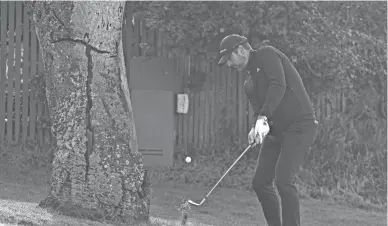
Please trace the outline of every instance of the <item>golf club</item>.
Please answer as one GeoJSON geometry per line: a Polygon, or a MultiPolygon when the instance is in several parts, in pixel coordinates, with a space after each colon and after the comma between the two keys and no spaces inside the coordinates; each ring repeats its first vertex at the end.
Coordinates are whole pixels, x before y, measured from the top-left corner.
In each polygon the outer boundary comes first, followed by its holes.
{"type": "Polygon", "coordinates": [[[195,206],[200,206],[204,203],[206,199],[212,192],[222,180],[226,175],[240,159],[252,146],[252,144],[250,144],[242,153],[228,169],[219,180],[208,193],[201,201],[200,203],[197,203],[191,200],[188,200],[188,203],[195,206]]]}

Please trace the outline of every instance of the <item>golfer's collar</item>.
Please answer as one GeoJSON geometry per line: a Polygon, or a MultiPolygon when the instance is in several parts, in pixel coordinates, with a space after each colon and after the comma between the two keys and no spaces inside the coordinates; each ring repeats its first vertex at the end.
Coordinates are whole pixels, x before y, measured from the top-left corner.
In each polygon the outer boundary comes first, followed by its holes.
{"type": "Polygon", "coordinates": [[[257,63],[258,64],[256,56],[257,52],[257,50],[252,50],[249,55],[248,64],[247,62],[246,69],[250,71],[254,70],[258,67],[257,63]]]}

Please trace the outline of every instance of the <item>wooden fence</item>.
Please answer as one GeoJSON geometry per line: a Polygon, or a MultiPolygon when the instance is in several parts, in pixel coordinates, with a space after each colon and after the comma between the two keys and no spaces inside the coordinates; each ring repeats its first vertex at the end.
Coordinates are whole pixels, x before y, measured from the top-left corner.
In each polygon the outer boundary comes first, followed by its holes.
{"type": "Polygon", "coordinates": [[[243,89],[244,77],[229,69],[218,67],[215,60],[185,55],[178,55],[170,51],[165,47],[168,43],[163,32],[149,29],[146,26],[144,20],[133,19],[130,11],[128,11],[124,22],[123,37],[127,65],[131,58],[149,55],[155,56],[171,58],[177,60],[177,69],[178,73],[181,77],[180,89],[182,93],[187,93],[189,97],[189,110],[187,114],[175,114],[176,126],[176,144],[185,147],[192,145],[199,147],[204,144],[215,143],[217,139],[224,138],[218,136],[222,129],[227,129],[236,134],[244,140],[250,124],[249,118],[251,118],[246,98],[243,89]]]}
{"type": "MultiPolygon", "coordinates": [[[[152,56],[172,58],[177,61],[177,71],[181,78],[180,92],[189,94],[189,101],[190,105],[188,114],[175,114],[176,134],[176,144],[185,147],[192,145],[199,147],[204,144],[214,143],[219,139],[224,137],[220,135],[223,130],[228,130],[230,134],[238,134],[241,140],[245,141],[247,132],[252,122],[252,112],[247,102],[243,88],[244,76],[225,68],[218,67],[216,61],[187,55],[175,55],[165,47],[167,43],[163,32],[146,28],[144,21],[132,18],[132,14],[129,8],[126,12],[123,29],[123,40],[125,59],[127,67],[132,58],[147,55],[151,49],[153,53],[152,56]],[[150,48],[145,44],[149,44],[150,48]]],[[[0,62],[0,107],[0,124],[0,143],[6,141],[12,143],[25,142],[30,139],[43,143],[49,143],[50,129],[39,127],[41,118],[47,117],[47,106],[35,97],[38,90],[29,84],[43,69],[43,65],[36,35],[22,2],[1,2],[0,45],[1,49],[0,62]]],[[[334,112],[344,110],[344,98],[342,94],[334,94],[319,100],[315,101],[317,117],[321,119],[328,117],[334,112]],[[329,102],[330,98],[335,102],[329,102]]]]}
{"type": "Polygon", "coordinates": [[[34,29],[31,25],[27,11],[24,9],[23,2],[3,2],[0,3],[1,8],[0,39],[0,47],[1,51],[0,58],[0,136],[0,142],[6,142],[14,144],[30,140],[39,142],[41,144],[50,137],[50,131],[39,126],[39,119],[43,117],[46,110],[45,104],[38,100],[35,96],[37,90],[33,86],[29,85],[43,68],[42,61],[36,34],[34,29]]]}

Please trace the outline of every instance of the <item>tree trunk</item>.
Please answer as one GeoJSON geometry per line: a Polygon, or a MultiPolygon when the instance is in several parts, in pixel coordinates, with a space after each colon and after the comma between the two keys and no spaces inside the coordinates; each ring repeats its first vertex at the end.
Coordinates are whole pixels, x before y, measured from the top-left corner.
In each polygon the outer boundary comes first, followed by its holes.
{"type": "Polygon", "coordinates": [[[99,220],[118,221],[130,224],[148,220],[151,190],[149,180],[137,147],[135,127],[126,76],[122,44],[122,23],[124,11],[124,2],[64,2],[34,2],[30,4],[44,62],[47,101],[49,105],[53,136],[56,140],[56,147],[53,160],[51,188],[48,197],[39,204],[40,207],[58,210],[63,213],[99,220]]]}

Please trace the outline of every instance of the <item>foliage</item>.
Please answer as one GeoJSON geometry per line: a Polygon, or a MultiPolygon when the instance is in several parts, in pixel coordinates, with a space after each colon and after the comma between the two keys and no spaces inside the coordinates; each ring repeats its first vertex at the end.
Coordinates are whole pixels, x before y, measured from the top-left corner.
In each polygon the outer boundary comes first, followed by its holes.
{"type": "Polygon", "coordinates": [[[205,54],[211,52],[217,52],[219,40],[226,34],[235,33],[246,35],[251,41],[269,39],[273,45],[285,52],[296,64],[302,75],[310,79],[310,91],[324,86],[322,92],[335,88],[341,88],[348,85],[362,76],[364,83],[368,80],[364,77],[366,71],[373,71],[379,75],[368,75],[371,76],[380,76],[380,80],[386,72],[384,65],[386,61],[386,3],[382,2],[367,3],[359,2],[332,2],[328,3],[318,2],[198,2],[130,2],[137,16],[145,19],[149,27],[164,30],[171,41],[170,49],[184,49],[193,54],[205,54]],[[382,64],[377,68],[365,67],[370,65],[371,61],[382,64]],[[361,56],[360,51],[364,51],[361,56]]]}
{"type": "MultiPolygon", "coordinates": [[[[381,2],[162,2],[129,2],[135,13],[135,18],[143,18],[150,29],[159,29],[164,31],[172,44],[167,47],[172,51],[179,50],[194,55],[202,55],[210,58],[214,58],[220,40],[227,34],[236,33],[246,35],[255,48],[264,40],[270,40],[270,44],[282,50],[294,63],[301,75],[314,102],[323,97],[330,101],[337,92],[345,93],[346,107],[320,122],[321,126],[318,137],[306,159],[305,168],[299,175],[300,183],[313,188],[324,189],[328,193],[351,194],[374,203],[386,205],[387,151],[386,143],[387,131],[386,125],[387,113],[387,44],[387,2],[381,2]]],[[[176,169],[170,171],[178,174],[186,168],[191,182],[212,183],[219,178],[221,171],[233,161],[241,147],[221,140],[215,147],[207,146],[189,153],[196,153],[196,165],[187,166],[178,156],[176,169]],[[213,167],[220,164],[219,168],[213,167]]],[[[247,157],[225,180],[224,184],[234,186],[251,185],[247,177],[232,177],[240,173],[251,176],[254,168],[253,158],[247,157]]],[[[238,137],[231,132],[224,137],[238,137]]],[[[311,196],[316,196],[316,191],[312,191],[311,196]]],[[[225,118],[221,120],[231,121],[225,118]]]]}

